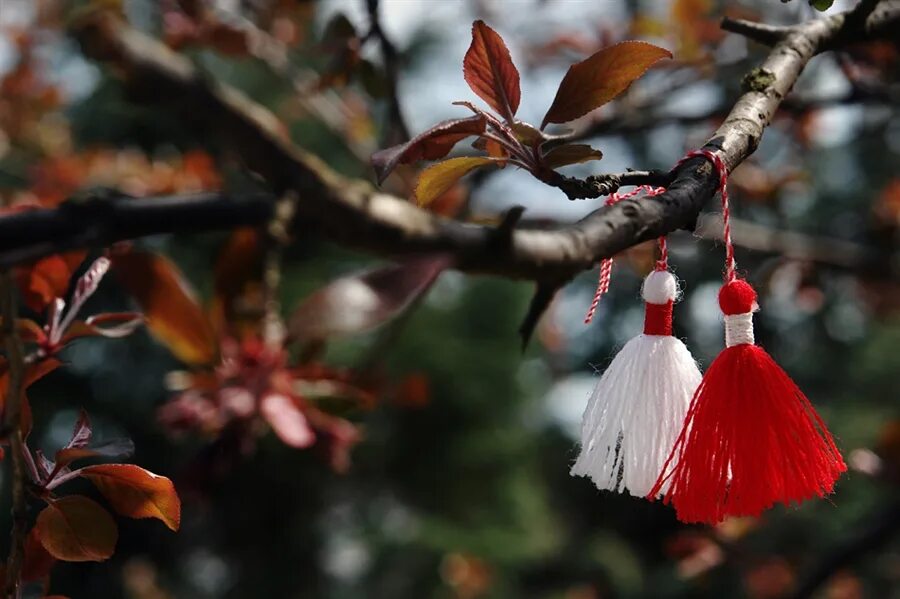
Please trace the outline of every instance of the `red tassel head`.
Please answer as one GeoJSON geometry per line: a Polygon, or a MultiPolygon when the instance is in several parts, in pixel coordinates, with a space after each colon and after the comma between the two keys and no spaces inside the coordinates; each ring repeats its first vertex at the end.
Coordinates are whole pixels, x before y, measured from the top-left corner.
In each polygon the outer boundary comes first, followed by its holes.
{"type": "Polygon", "coordinates": [[[831,493],[835,483],[846,466],[829,432],[805,395],[764,350],[753,343],[752,314],[756,301],[756,293],[746,281],[735,280],[723,286],[718,299],[725,315],[727,348],[711,364],[693,398],[681,433],[666,464],[648,498],[654,498],[667,482],[670,486],[663,500],[674,505],[679,520],[715,524],[729,516],[755,516],[777,503],[790,504],[831,493]]]}
{"type": "Polygon", "coordinates": [[[733,315],[753,312],[758,309],[757,299],[757,295],[755,291],[746,281],[739,279],[729,282],[722,286],[719,293],[719,304],[722,311],[725,315],[733,315]]]}

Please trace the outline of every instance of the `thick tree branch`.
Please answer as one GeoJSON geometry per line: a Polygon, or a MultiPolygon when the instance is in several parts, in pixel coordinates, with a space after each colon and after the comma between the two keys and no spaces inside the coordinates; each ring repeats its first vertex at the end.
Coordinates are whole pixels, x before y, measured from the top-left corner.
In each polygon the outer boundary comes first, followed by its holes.
{"type": "MultiPolygon", "coordinates": [[[[186,120],[207,119],[252,169],[261,175],[278,195],[291,189],[298,194],[297,217],[334,240],[348,246],[390,255],[435,251],[452,253],[460,270],[553,282],[568,279],[602,259],[640,242],[686,227],[692,227],[700,210],[716,191],[717,177],[710,164],[700,157],[685,162],[672,171],[669,190],[652,201],[630,200],[599,209],[574,225],[548,230],[514,229],[505,247],[497,249],[492,228],[456,222],[434,216],[401,199],[374,190],[368,183],[343,178],[314,156],[289,144],[276,117],[235,90],[206,81],[186,58],[106,15],[83,22],[74,31],[88,55],[109,64],[119,72],[137,98],[171,106],[174,98],[186,120]]],[[[704,148],[719,153],[731,171],[756,149],[765,128],[810,58],[840,39],[857,39],[873,19],[854,19],[855,13],[843,13],[795,26],[774,47],[760,67],[746,80],[746,90],[704,148]]],[[[883,24],[900,25],[900,9],[884,11],[879,5],[880,30],[891,30],[883,24]]]]}

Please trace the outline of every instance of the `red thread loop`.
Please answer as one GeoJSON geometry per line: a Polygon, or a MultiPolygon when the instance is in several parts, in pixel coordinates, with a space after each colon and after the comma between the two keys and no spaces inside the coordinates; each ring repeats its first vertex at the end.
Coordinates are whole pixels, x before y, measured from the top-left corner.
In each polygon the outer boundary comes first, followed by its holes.
{"type": "Polygon", "coordinates": [[[644,334],[649,335],[672,336],[673,300],[670,300],[664,304],[659,304],[645,303],[645,315],[644,334]]]}
{"type": "Polygon", "coordinates": [[[679,163],[679,164],[693,157],[702,157],[712,162],[717,172],[719,180],[717,192],[721,194],[723,227],[723,240],[725,244],[726,252],[724,279],[727,284],[736,279],[736,264],[734,256],[734,249],[731,238],[730,217],[729,201],[727,187],[728,169],[720,155],[705,149],[689,152],[679,163]]]}
{"type": "MultiPolygon", "coordinates": [[[[609,289],[614,258],[604,258],[600,264],[600,272],[598,284],[593,300],[584,320],[585,324],[589,324],[592,320],[602,297],[609,289]]],[[[614,193],[609,195],[604,205],[609,206],[633,197],[643,192],[645,193],[645,198],[653,197],[662,193],[667,189],[663,187],[654,187],[647,185],[640,185],[633,190],[623,194],[614,193]]],[[[660,257],[656,264],[656,270],[668,270],[668,255],[665,237],[659,237],[660,257]]]]}

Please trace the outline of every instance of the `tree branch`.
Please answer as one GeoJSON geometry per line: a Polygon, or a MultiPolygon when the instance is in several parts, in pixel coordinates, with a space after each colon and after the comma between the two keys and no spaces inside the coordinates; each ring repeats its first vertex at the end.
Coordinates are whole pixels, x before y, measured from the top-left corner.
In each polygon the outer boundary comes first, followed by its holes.
{"type": "Polygon", "coordinates": [[[817,589],[837,572],[855,562],[866,554],[874,551],[893,539],[900,529],[900,501],[894,501],[875,510],[862,522],[851,528],[845,539],[823,555],[821,561],[802,578],[793,593],[788,596],[792,599],[808,599],[814,595],[817,589]]]}
{"type": "Polygon", "coordinates": [[[400,106],[398,87],[399,74],[398,63],[398,53],[393,43],[384,32],[379,16],[379,0],[366,0],[367,9],[370,19],[370,30],[367,37],[371,36],[377,39],[380,47],[384,71],[388,86],[389,123],[384,136],[384,146],[394,145],[408,141],[411,136],[400,106]]]}
{"type": "MultiPolygon", "coordinates": [[[[848,241],[833,238],[817,237],[792,231],[778,230],[732,217],[730,221],[733,243],[737,246],[755,251],[779,255],[789,259],[805,261],[840,268],[853,270],[861,274],[890,272],[889,265],[892,257],[867,246],[848,241]]],[[[722,240],[722,219],[720,215],[710,215],[700,220],[694,234],[705,239],[722,240]]]]}
{"type": "Polygon", "coordinates": [[[17,315],[16,299],[17,289],[13,277],[9,271],[3,271],[0,275],[0,329],[6,354],[9,375],[4,414],[3,427],[8,433],[10,441],[12,469],[12,527],[10,535],[10,548],[6,566],[4,590],[4,597],[10,599],[18,597],[27,528],[26,480],[27,476],[24,460],[25,447],[20,424],[22,409],[24,369],[23,347],[15,326],[17,315]]]}
{"type": "Polygon", "coordinates": [[[778,42],[790,31],[791,27],[778,26],[739,19],[724,17],[721,23],[721,28],[726,31],[738,34],[765,45],[771,46],[778,42]]]}
{"type": "MultiPolygon", "coordinates": [[[[298,194],[297,222],[309,224],[338,243],[369,251],[391,255],[438,251],[454,254],[458,269],[540,281],[565,281],[600,260],[635,244],[693,225],[702,207],[715,193],[718,178],[710,163],[702,158],[690,159],[673,170],[668,190],[651,201],[629,200],[597,210],[576,224],[550,230],[514,229],[507,245],[499,251],[492,242],[494,229],[442,219],[395,197],[374,190],[368,183],[341,177],[316,157],[292,145],[283,135],[283,127],[272,114],[232,88],[206,81],[187,59],[106,14],[81,22],[73,31],[88,55],[111,65],[126,81],[135,97],[180,109],[187,123],[206,118],[253,171],[261,175],[278,195],[291,189],[298,194]]],[[[718,153],[731,171],[754,152],[766,127],[810,58],[839,39],[852,39],[870,24],[871,18],[860,21],[848,18],[852,11],[796,25],[772,49],[724,121],[703,148],[718,153]]],[[[900,24],[900,9],[885,11],[879,5],[880,26],[900,24]]]]}

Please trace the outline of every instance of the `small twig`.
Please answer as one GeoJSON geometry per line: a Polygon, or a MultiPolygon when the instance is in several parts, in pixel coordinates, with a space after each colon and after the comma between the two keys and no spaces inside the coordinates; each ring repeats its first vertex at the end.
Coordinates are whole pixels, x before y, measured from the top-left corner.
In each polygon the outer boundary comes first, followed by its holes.
{"type": "Polygon", "coordinates": [[[570,200],[587,199],[593,199],[609,195],[616,192],[620,187],[636,185],[649,185],[667,187],[674,178],[674,173],[657,170],[643,171],[630,170],[620,174],[607,174],[590,176],[584,179],[580,179],[564,176],[554,171],[550,171],[541,179],[546,183],[563,191],[570,200]]]}
{"type": "Polygon", "coordinates": [[[264,263],[263,277],[264,295],[264,313],[262,325],[263,338],[268,348],[277,349],[283,346],[286,335],[286,328],[281,313],[281,307],[279,295],[281,280],[281,266],[284,248],[290,243],[290,230],[296,209],[296,196],[292,193],[288,193],[276,203],[274,216],[266,230],[267,248],[264,263]]]}
{"type": "Polygon", "coordinates": [[[495,235],[493,239],[496,243],[506,245],[510,243],[514,230],[521,220],[526,208],[520,205],[514,205],[505,212],[499,224],[495,230],[495,235]]]}
{"type": "Polygon", "coordinates": [[[370,19],[370,27],[369,36],[377,38],[381,51],[384,71],[388,86],[388,94],[390,126],[385,133],[384,145],[388,146],[406,142],[411,137],[408,126],[403,116],[399,100],[398,83],[399,75],[397,50],[382,28],[379,16],[379,0],[366,0],[367,8],[370,19]]]}
{"type": "Polygon", "coordinates": [[[15,325],[17,316],[16,287],[12,273],[7,270],[0,273],[0,313],[2,320],[0,327],[7,359],[9,376],[4,418],[4,425],[9,431],[12,467],[12,518],[13,522],[10,535],[10,550],[7,562],[4,596],[11,599],[18,597],[27,526],[26,483],[27,472],[24,457],[25,447],[20,425],[22,409],[24,368],[23,346],[15,325]]]}
{"type": "Polygon", "coordinates": [[[772,46],[781,40],[785,35],[791,31],[790,27],[772,25],[739,19],[724,17],[721,23],[721,28],[726,31],[742,35],[752,40],[768,46],[772,46]]]}

